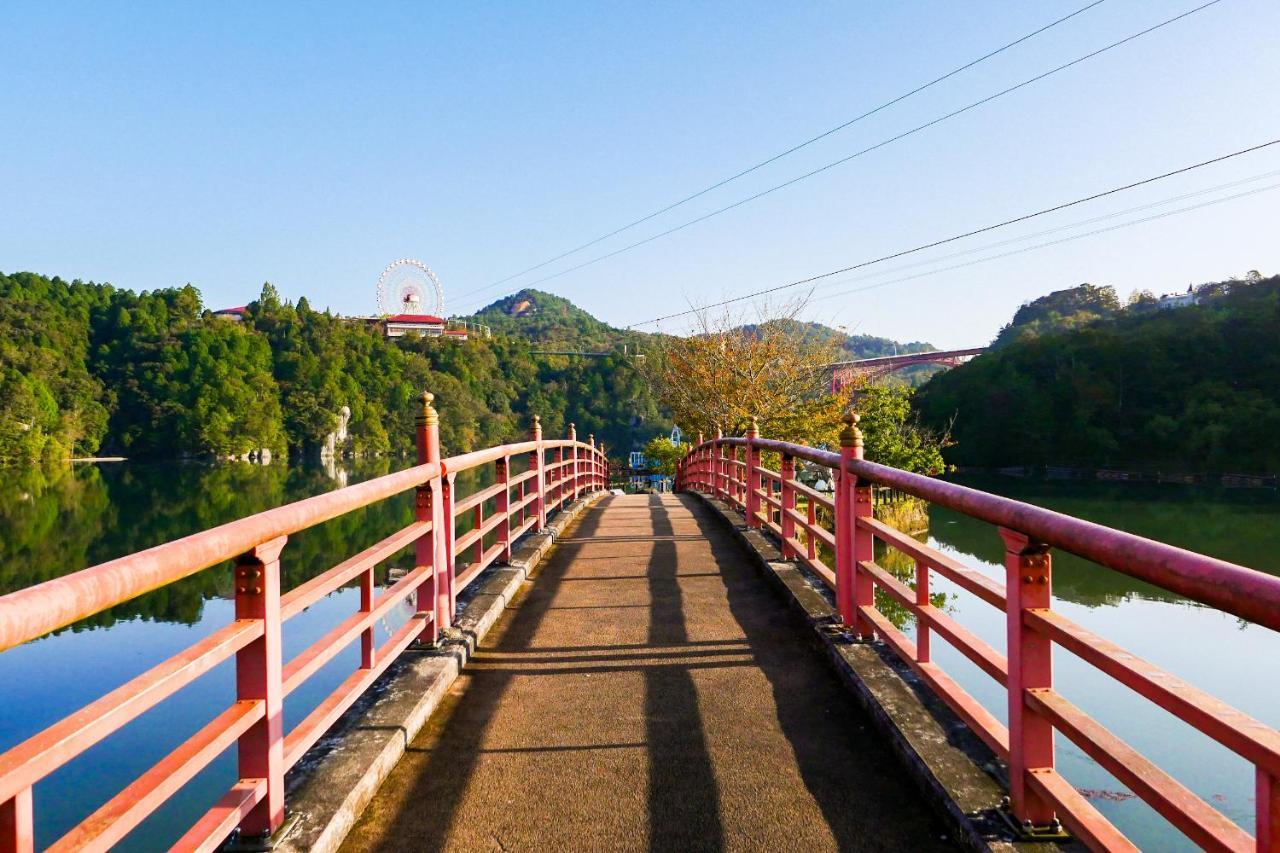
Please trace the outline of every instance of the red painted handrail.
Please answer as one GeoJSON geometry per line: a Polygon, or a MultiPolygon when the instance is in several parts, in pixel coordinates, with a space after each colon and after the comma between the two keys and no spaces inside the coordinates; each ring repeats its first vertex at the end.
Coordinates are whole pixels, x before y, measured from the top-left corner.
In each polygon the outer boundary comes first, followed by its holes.
{"type": "Polygon", "coordinates": [[[457,593],[499,557],[507,556],[520,534],[546,525],[546,517],[582,495],[607,488],[608,462],[602,448],[578,441],[572,424],[567,440],[544,440],[536,416],[530,440],[440,459],[438,417],[427,394],[417,421],[418,463],[415,467],[264,512],[0,597],[0,652],[234,558],[236,620],[0,756],[0,853],[34,850],[34,784],[225,660],[236,660],[237,701],[54,844],[52,849],[106,849],[119,841],[225,749],[237,744],[241,779],[172,847],[180,850],[215,849],[234,828],[248,836],[269,834],[283,823],[284,775],[413,640],[433,642],[454,617],[457,593]],[[415,522],[288,592],[280,590],[279,555],[289,535],[409,490],[416,489],[415,522]],[[360,609],[290,661],[281,657],[281,624],[330,593],[357,579],[361,590],[360,609]],[[290,732],[283,732],[282,699],[358,638],[362,665],[290,732]],[[374,568],[411,544],[416,547],[415,567],[375,597],[374,568]],[[454,504],[453,491],[456,474],[490,464],[498,467],[498,483],[454,504]],[[397,604],[416,596],[416,614],[387,641],[375,647],[373,626],[397,604]],[[456,575],[455,520],[469,510],[482,533],[460,538],[477,547],[477,558],[456,575]],[[512,456],[528,455],[529,471],[511,478],[506,473],[512,456]],[[498,529],[499,542],[484,549],[484,534],[498,529]],[[481,522],[485,503],[496,503],[493,518],[481,522]]]}
{"type": "Polygon", "coordinates": [[[1280,630],[1280,578],[1238,565],[1010,499],[863,460],[856,418],[845,427],[840,453],[760,437],[754,427],[745,437],[717,437],[692,447],[677,469],[676,488],[709,493],[743,512],[748,527],[763,528],[777,536],[785,557],[807,565],[834,590],[838,614],[854,634],[883,641],[1009,766],[1012,812],[1017,822],[1041,827],[1059,819],[1094,849],[1135,849],[1131,843],[1055,771],[1054,730],[1069,738],[1197,844],[1207,849],[1280,851],[1280,733],[1071,622],[1051,609],[1052,548],[1060,549],[1270,629],[1280,630]],[[1257,812],[1253,837],[1053,690],[1051,647],[1058,645],[1248,760],[1255,768],[1257,812]],[[1006,579],[1003,585],[871,517],[873,485],[886,486],[995,525],[1006,544],[1006,579]],[[1007,658],[929,602],[929,578],[934,571],[1007,614],[1007,658]],[[931,660],[930,640],[936,633],[1007,690],[1007,728],[931,660]],[[875,563],[876,541],[907,555],[916,565],[914,590],[875,563]],[[914,642],[876,608],[874,590],[878,587],[916,618],[914,642]],[[834,487],[832,499],[799,482],[794,468],[798,458],[831,470],[834,487]],[[760,466],[761,452],[780,454],[778,473],[760,466]],[[821,560],[822,552],[834,553],[834,571],[821,560]]]}

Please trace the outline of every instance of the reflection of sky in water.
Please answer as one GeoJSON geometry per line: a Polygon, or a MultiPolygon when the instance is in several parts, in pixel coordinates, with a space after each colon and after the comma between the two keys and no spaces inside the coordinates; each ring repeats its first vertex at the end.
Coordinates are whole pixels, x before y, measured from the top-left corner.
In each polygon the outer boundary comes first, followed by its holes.
{"type": "MultiPolygon", "coordinates": [[[[1280,727],[1280,635],[1185,600],[1127,576],[1054,552],[1054,608],[1082,626],[1272,726],[1280,727]]],[[[1280,574],[1280,502],[1270,497],[1259,503],[1233,494],[1231,502],[1207,500],[1172,488],[1161,501],[1160,494],[1078,484],[1067,486],[984,481],[979,487],[1275,573],[1280,574]]],[[[1055,686],[1062,694],[1252,834],[1254,810],[1254,774],[1252,765],[1059,647],[1054,650],[1055,686]]],[[[1057,740],[1059,768],[1073,785],[1090,793],[1093,804],[1143,849],[1197,849],[1175,830],[1061,735],[1057,740]]],[[[993,527],[937,507],[931,509],[930,544],[953,558],[1004,582],[1002,542],[993,527]]],[[[934,574],[931,589],[947,593],[947,609],[955,619],[1003,653],[1006,647],[1004,614],[934,574]]],[[[1005,691],[939,637],[932,645],[934,659],[1001,720],[1007,721],[1005,691]]]]}
{"type": "MultiPolygon", "coordinates": [[[[35,471],[0,482],[0,593],[24,587],[234,519],[404,467],[408,461],[384,459],[326,466],[180,465],[122,465],[85,468],[51,480],[35,471]]],[[[0,752],[13,746],[227,624],[232,618],[230,567],[214,567],[61,632],[0,654],[0,752]]],[[[234,671],[229,660],[45,779],[35,789],[38,846],[47,846],[156,762],[234,700],[234,671]]],[[[281,555],[285,589],[298,585],[412,521],[412,491],[292,536],[281,555]]],[[[119,850],[160,850],[189,827],[236,779],[233,747],[129,837],[119,850]]],[[[284,660],[299,653],[359,607],[359,589],[349,586],[323,599],[284,624],[284,660]]],[[[297,724],[359,664],[359,644],[355,642],[285,699],[286,729],[297,724]]],[[[375,642],[384,643],[414,610],[406,601],[377,624],[375,642]]],[[[411,548],[387,560],[376,574],[379,592],[395,579],[387,571],[411,567],[411,548]]],[[[493,481],[491,472],[459,473],[456,493],[463,496],[493,481]]],[[[459,522],[459,533],[470,528],[470,514],[459,522]]]]}

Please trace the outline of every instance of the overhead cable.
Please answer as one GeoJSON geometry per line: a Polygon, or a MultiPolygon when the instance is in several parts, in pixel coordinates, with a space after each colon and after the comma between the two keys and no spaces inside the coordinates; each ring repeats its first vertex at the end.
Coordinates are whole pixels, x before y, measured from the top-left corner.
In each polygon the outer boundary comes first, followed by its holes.
{"type": "Polygon", "coordinates": [[[636,328],[694,314],[701,310],[727,305],[808,284],[961,240],[1137,188],[1265,149],[1280,144],[1280,138],[1268,141],[1099,192],[933,241],[802,279],[762,289],[692,309],[667,315],[631,325],[626,328],[636,328]]]}

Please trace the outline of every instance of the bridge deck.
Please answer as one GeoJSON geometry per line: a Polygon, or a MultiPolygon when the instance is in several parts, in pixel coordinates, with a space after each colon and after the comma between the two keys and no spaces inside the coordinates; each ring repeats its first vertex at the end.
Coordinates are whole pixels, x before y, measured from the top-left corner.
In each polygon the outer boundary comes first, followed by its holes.
{"type": "Polygon", "coordinates": [[[943,830],[820,655],[808,646],[784,606],[758,575],[733,537],[694,499],[674,496],[607,497],[569,530],[523,599],[506,613],[347,839],[349,850],[738,849],[930,850],[944,848],[943,830]]]}

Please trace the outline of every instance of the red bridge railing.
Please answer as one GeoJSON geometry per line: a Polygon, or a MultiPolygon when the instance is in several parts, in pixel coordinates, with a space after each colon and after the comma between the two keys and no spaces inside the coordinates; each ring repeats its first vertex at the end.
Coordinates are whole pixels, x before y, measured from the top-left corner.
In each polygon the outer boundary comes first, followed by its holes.
{"type": "Polygon", "coordinates": [[[840,619],[859,637],[882,639],[1009,767],[1012,816],[1032,832],[1050,833],[1058,819],[1094,850],[1133,850],[1137,848],[1055,770],[1054,732],[1059,731],[1203,849],[1280,851],[1280,732],[1086,630],[1052,609],[1052,548],[1057,548],[1273,630],[1280,630],[1280,578],[1023,503],[866,461],[855,417],[845,425],[840,454],[760,437],[754,427],[746,437],[719,437],[696,445],[680,464],[675,486],[712,495],[744,512],[748,527],[769,529],[779,540],[785,557],[805,564],[834,590],[840,619]],[[1255,765],[1256,825],[1252,836],[1054,690],[1051,650],[1055,643],[1255,765]],[[872,486],[889,487],[995,525],[1005,544],[1006,583],[993,580],[873,518],[872,486]],[[929,580],[935,572],[1007,615],[1007,657],[929,602],[929,580]],[[931,642],[936,634],[1007,690],[1007,728],[931,659],[931,642]],[[915,561],[914,590],[875,562],[876,541],[915,561]],[[916,617],[914,642],[875,606],[876,587],[916,617]],[[801,483],[796,476],[797,459],[832,471],[834,497],[801,483]],[[762,468],[761,452],[778,453],[779,471],[762,468]],[[822,559],[834,553],[834,568],[822,559]]]}
{"type": "Polygon", "coordinates": [[[37,782],[224,661],[235,659],[237,699],[204,727],[51,846],[58,850],[105,850],[113,846],[226,749],[236,745],[240,778],[172,848],[176,850],[215,850],[238,827],[244,836],[263,836],[280,827],[284,817],[284,774],[415,639],[432,644],[454,619],[456,595],[494,561],[510,559],[512,544],[524,533],[545,527],[547,516],[582,495],[606,488],[609,463],[593,439],[580,443],[571,424],[568,440],[544,440],[536,416],[531,439],[441,460],[438,415],[425,393],[417,423],[418,466],[271,510],[0,597],[0,652],[223,562],[234,559],[235,621],[0,755],[0,853],[34,850],[34,807],[32,789],[37,782]],[[409,525],[292,590],[281,591],[280,556],[289,535],[409,490],[416,490],[415,520],[409,525]],[[299,654],[287,661],[282,658],[281,625],[326,595],[354,581],[360,582],[360,608],[299,654]],[[361,664],[295,728],[283,731],[282,702],[287,696],[355,640],[360,640],[361,664]],[[376,595],[373,570],[379,563],[412,544],[416,548],[414,569],[376,595]],[[496,483],[464,498],[453,495],[457,473],[494,464],[496,483]],[[374,626],[400,602],[413,598],[414,615],[382,645],[375,645],[374,626]],[[455,519],[470,514],[473,528],[455,539],[455,519]],[[511,459],[527,454],[527,471],[511,474],[511,459]],[[465,554],[470,560],[458,571],[454,564],[465,554]],[[494,510],[486,519],[483,508],[491,501],[494,510]]]}

